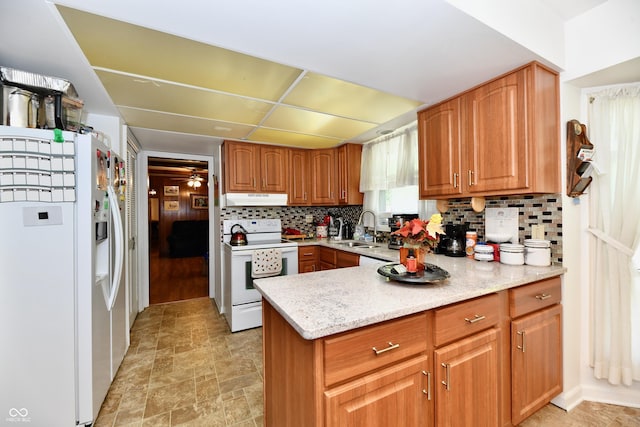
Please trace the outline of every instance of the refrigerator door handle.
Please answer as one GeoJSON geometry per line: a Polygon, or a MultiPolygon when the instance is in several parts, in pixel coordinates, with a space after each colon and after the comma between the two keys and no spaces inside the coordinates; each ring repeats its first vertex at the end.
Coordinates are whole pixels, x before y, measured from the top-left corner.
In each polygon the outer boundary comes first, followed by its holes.
{"type": "Polygon", "coordinates": [[[124,252],[123,241],[123,228],[117,196],[112,186],[109,186],[107,190],[112,217],[115,230],[113,234],[115,238],[115,250],[114,259],[115,263],[113,273],[111,291],[107,304],[108,311],[112,311],[119,289],[123,263],[124,252]]]}

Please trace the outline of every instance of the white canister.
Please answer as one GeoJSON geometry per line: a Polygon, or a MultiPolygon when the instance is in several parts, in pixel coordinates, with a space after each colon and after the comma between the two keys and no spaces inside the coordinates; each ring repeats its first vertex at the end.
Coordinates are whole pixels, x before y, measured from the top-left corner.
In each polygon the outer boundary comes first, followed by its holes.
{"type": "Polygon", "coordinates": [[[316,229],[316,238],[320,239],[327,238],[328,236],[328,226],[317,226],[316,229]]]}
{"type": "Polygon", "coordinates": [[[513,265],[524,265],[524,246],[520,244],[500,244],[500,262],[504,264],[513,265]]]}
{"type": "Polygon", "coordinates": [[[525,252],[524,256],[525,264],[535,266],[548,266],[551,264],[550,247],[550,242],[546,240],[534,239],[524,239],[525,252]]]}
{"type": "Polygon", "coordinates": [[[494,253],[493,255],[494,247],[484,244],[476,244],[474,248],[474,259],[480,261],[494,261],[494,253]]]}

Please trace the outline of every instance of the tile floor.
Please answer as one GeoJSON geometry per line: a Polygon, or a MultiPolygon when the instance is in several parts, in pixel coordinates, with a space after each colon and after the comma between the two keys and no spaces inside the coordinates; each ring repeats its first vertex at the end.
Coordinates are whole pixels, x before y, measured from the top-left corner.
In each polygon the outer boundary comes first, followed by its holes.
{"type": "MultiPolygon", "coordinates": [[[[218,314],[214,304],[208,297],[180,302],[151,306],[138,315],[131,334],[131,346],[110,389],[94,426],[135,427],[193,426],[198,427],[257,427],[263,425],[262,380],[262,328],[231,334],[224,317],[218,314]]],[[[623,427],[640,426],[640,409],[588,402],[584,402],[569,413],[550,404],[526,420],[521,426],[526,427],[592,427],[623,427]]]]}
{"type": "Polygon", "coordinates": [[[217,311],[209,298],[200,298],[181,302],[151,306],[138,315],[131,332],[131,345],[111,387],[95,424],[96,427],[111,426],[123,427],[136,426],[230,426],[247,427],[262,426],[262,328],[231,334],[225,320],[217,311]]]}

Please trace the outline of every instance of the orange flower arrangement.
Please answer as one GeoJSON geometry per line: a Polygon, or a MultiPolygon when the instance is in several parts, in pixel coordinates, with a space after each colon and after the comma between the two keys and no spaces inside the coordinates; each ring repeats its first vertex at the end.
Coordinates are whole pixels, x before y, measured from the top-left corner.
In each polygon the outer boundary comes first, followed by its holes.
{"type": "Polygon", "coordinates": [[[444,235],[445,233],[442,227],[442,216],[439,214],[433,214],[429,220],[415,219],[405,222],[403,227],[392,233],[394,235],[402,236],[405,246],[421,246],[426,245],[431,249],[437,245],[439,241],[439,235],[444,235]]]}

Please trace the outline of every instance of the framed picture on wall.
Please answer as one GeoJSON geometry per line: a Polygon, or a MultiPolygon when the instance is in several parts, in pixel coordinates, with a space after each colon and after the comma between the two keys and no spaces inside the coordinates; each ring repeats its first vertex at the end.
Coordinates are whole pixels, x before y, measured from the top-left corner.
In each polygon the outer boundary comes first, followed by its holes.
{"type": "Polygon", "coordinates": [[[179,196],[179,186],[177,185],[173,185],[169,186],[164,186],[164,196],[179,196]]]}
{"type": "Polygon", "coordinates": [[[208,196],[205,195],[191,194],[191,208],[196,209],[207,209],[208,207],[208,196]]]}
{"type": "Polygon", "coordinates": [[[179,209],[179,201],[175,200],[170,200],[172,201],[164,201],[164,210],[167,211],[178,211],[179,209]]]}

